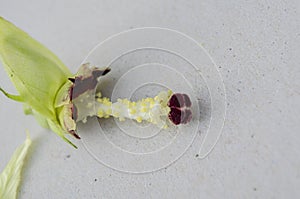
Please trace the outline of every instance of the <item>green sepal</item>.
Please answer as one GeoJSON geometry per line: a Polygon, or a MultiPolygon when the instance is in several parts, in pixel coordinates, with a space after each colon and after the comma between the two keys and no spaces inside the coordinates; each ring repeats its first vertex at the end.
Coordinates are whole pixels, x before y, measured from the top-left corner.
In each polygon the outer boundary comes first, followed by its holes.
{"type": "Polygon", "coordinates": [[[36,111],[48,118],[56,119],[55,109],[54,105],[56,94],[59,89],[67,80],[67,78],[71,76],[71,73],[65,65],[49,50],[37,41],[32,38],[26,33],[4,19],[0,17],[0,58],[8,75],[19,93],[19,96],[15,96],[4,92],[9,98],[26,103],[36,111]]]}
{"type": "Polygon", "coordinates": [[[51,120],[47,120],[49,126],[51,130],[55,132],[58,135],[65,141],[70,144],[75,148],[77,149],[77,146],[74,144],[63,135],[65,135],[64,131],[65,132],[62,128],[60,124],[58,122],[51,120]]]}
{"type": "Polygon", "coordinates": [[[53,131],[68,143],[77,148],[74,144],[67,139],[64,135],[68,133],[63,128],[59,122],[57,104],[64,105],[65,102],[59,102],[55,100],[58,92],[62,86],[67,84],[68,78],[73,76],[67,67],[61,62],[57,56],[40,43],[31,37],[26,33],[1,17],[0,18],[0,60],[2,61],[4,68],[19,94],[20,95],[13,95],[8,93],[1,88],[0,91],[9,98],[16,101],[24,103],[24,114],[33,114],[40,125],[53,131]]]}

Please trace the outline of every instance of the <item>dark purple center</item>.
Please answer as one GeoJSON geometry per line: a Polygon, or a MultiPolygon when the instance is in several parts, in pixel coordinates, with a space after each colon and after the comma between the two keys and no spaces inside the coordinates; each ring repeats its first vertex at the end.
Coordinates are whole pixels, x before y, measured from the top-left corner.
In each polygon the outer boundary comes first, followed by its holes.
{"type": "Polygon", "coordinates": [[[192,118],[191,106],[192,104],[190,99],[187,94],[176,93],[172,95],[168,103],[168,105],[171,109],[168,115],[169,118],[175,125],[184,124],[188,123],[192,118]]]}

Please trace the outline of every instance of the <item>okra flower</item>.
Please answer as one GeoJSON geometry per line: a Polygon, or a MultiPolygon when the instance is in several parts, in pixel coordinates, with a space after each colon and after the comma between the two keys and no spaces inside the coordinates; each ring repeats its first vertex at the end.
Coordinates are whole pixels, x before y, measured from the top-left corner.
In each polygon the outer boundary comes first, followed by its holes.
{"type": "Polygon", "coordinates": [[[100,118],[116,117],[121,121],[128,119],[132,119],[138,122],[146,121],[162,127],[166,128],[168,120],[175,125],[184,124],[190,121],[192,116],[190,99],[186,94],[172,93],[172,91],[163,91],[153,98],[148,98],[142,99],[136,102],[132,102],[127,99],[118,99],[117,102],[111,102],[107,97],[102,97],[101,92],[96,92],[96,88],[101,76],[106,75],[111,70],[108,68],[100,69],[96,67],[92,67],[88,64],[83,64],[74,76],[65,65],[48,49],[15,26],[2,18],[0,18],[0,57],[5,69],[18,92],[20,95],[13,95],[8,93],[1,88],[0,89],[8,98],[24,103],[24,114],[33,114],[39,123],[44,127],[49,128],[66,141],[75,147],[77,147],[64,136],[70,134],[79,139],[79,137],[76,132],[76,122],[82,121],[85,122],[88,117],[96,116],[100,118]]]}

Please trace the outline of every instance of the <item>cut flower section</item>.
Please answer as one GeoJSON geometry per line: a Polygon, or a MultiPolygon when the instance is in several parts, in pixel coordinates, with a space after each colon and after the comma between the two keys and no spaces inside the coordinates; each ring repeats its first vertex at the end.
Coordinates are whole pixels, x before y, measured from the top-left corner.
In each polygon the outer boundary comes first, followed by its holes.
{"type": "Polygon", "coordinates": [[[49,128],[67,142],[76,147],[71,141],[66,138],[66,134],[72,134],[75,138],[80,139],[79,135],[76,132],[76,122],[82,121],[85,122],[88,117],[96,116],[100,118],[116,117],[121,121],[128,119],[132,119],[138,122],[146,121],[167,129],[166,120],[176,125],[188,123],[192,119],[191,102],[189,98],[186,94],[172,94],[172,91],[163,91],[153,98],[147,98],[132,102],[127,99],[118,99],[117,102],[111,102],[109,98],[102,97],[101,92],[95,92],[101,76],[108,74],[111,68],[105,68],[101,69],[84,63],[74,76],[65,65],[49,50],[44,46],[24,32],[9,22],[0,17],[0,58],[8,75],[13,83],[19,95],[13,95],[8,93],[1,88],[0,89],[8,98],[24,103],[24,114],[33,114],[42,127],[49,128]]]}

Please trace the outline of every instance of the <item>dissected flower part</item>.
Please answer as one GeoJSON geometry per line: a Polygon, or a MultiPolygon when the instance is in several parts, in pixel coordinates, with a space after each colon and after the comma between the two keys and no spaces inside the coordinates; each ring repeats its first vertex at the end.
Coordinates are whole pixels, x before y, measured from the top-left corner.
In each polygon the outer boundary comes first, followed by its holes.
{"type": "Polygon", "coordinates": [[[11,23],[0,17],[0,58],[6,71],[17,90],[20,95],[13,95],[8,93],[1,88],[0,91],[9,98],[24,103],[24,114],[33,114],[42,127],[49,128],[67,142],[76,147],[76,146],[64,136],[69,133],[76,138],[81,139],[76,132],[76,122],[81,121],[85,122],[88,117],[97,116],[101,118],[115,117],[122,121],[129,118],[138,122],[146,121],[157,125],[161,127],[167,127],[166,122],[168,118],[174,125],[184,124],[188,123],[192,118],[191,105],[191,101],[187,95],[177,93],[172,95],[172,91],[163,91],[153,98],[147,98],[132,102],[127,99],[119,99],[113,103],[107,97],[102,97],[100,92],[95,92],[101,76],[105,75],[110,72],[110,68],[99,69],[88,64],[83,64],[75,75],[72,75],[68,68],[49,50],[37,41],[11,23]]]}
{"type": "Polygon", "coordinates": [[[118,99],[117,102],[112,103],[108,98],[104,97],[98,97],[96,105],[97,115],[100,118],[107,118],[111,116],[117,118],[121,121],[128,119],[136,120],[138,122],[146,121],[155,124],[159,126],[167,127],[166,121],[167,117],[173,124],[177,125],[182,124],[186,124],[191,121],[192,117],[191,105],[192,105],[191,101],[188,95],[179,93],[173,94],[171,90],[167,91],[163,91],[153,98],[147,98],[134,102],[127,99],[118,99]]]}
{"type": "Polygon", "coordinates": [[[167,116],[170,111],[170,109],[167,105],[169,99],[173,91],[163,91],[153,98],[147,98],[134,102],[132,102],[127,99],[118,99],[117,102],[113,103],[106,97],[100,98],[98,96],[96,105],[97,115],[100,118],[107,118],[111,116],[117,118],[121,121],[123,121],[127,118],[128,119],[136,120],[138,122],[146,121],[157,125],[166,127],[165,121],[166,123],[167,116]]]}
{"type": "Polygon", "coordinates": [[[79,135],[76,132],[76,122],[81,121],[85,122],[88,116],[89,117],[95,116],[95,91],[100,77],[107,74],[110,70],[109,68],[101,69],[95,67],[91,67],[89,63],[82,64],[75,76],[68,78],[69,81],[65,83],[58,92],[55,102],[55,107],[58,109],[59,121],[64,130],[72,134],[75,138],[80,139],[79,135]]]}

